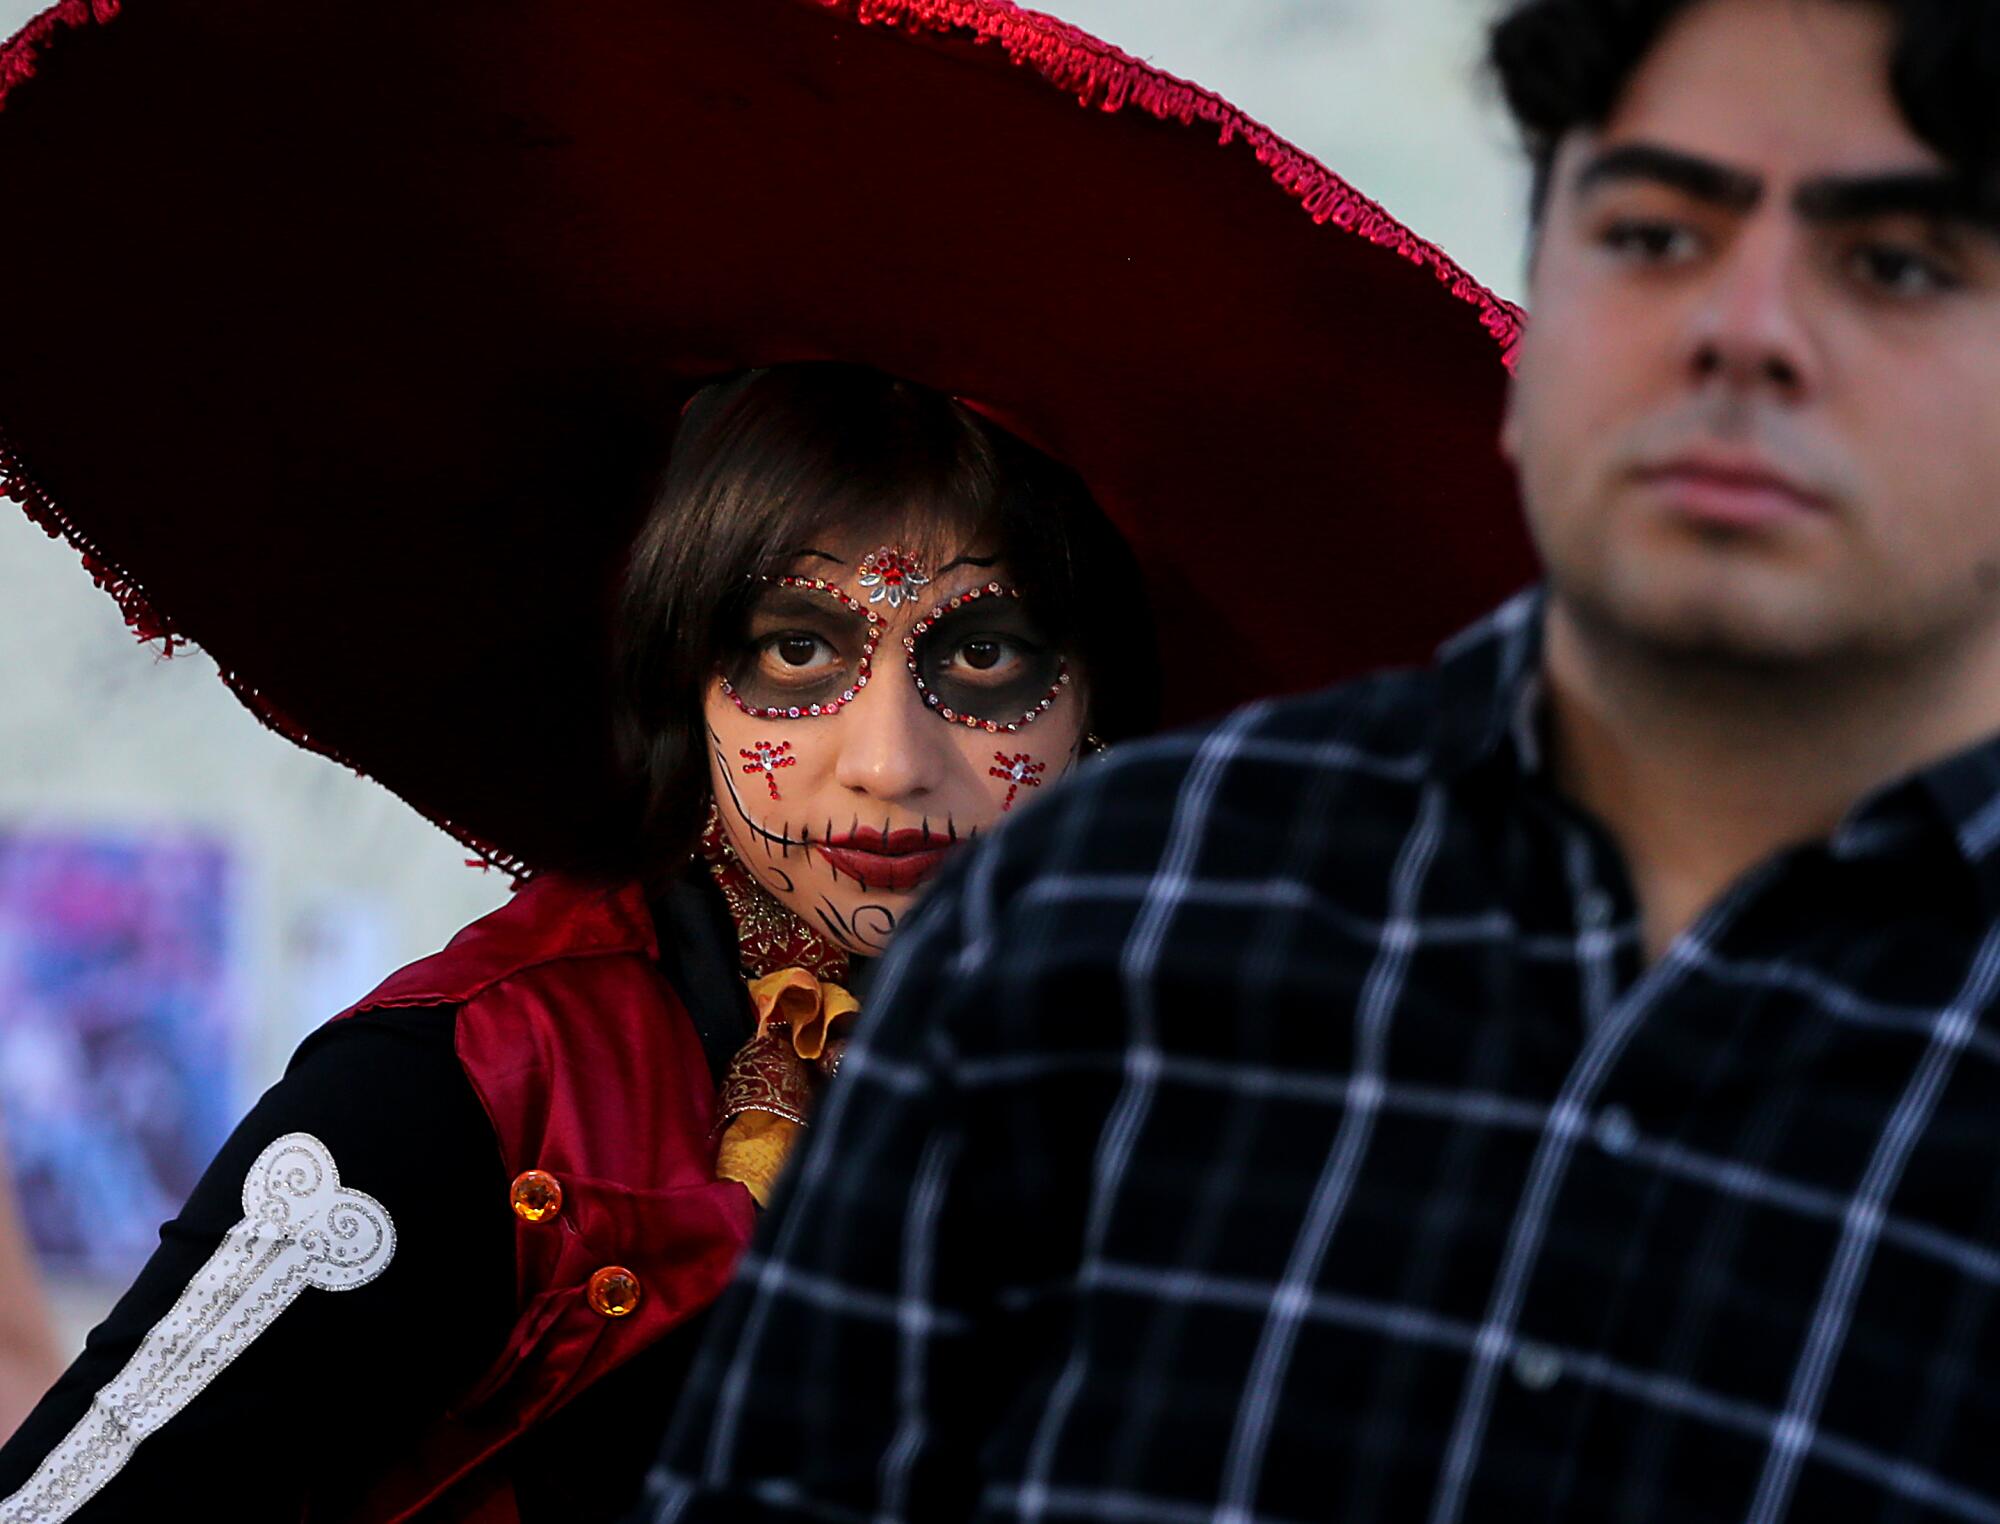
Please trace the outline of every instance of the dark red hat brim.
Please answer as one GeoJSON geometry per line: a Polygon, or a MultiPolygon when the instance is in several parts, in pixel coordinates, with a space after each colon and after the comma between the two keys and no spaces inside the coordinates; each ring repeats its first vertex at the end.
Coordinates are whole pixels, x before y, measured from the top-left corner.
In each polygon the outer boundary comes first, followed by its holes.
{"type": "Polygon", "coordinates": [[[71,536],[144,634],[179,634],[209,651],[244,701],[287,735],[375,777],[468,841],[508,862],[543,862],[610,828],[598,656],[607,593],[677,404],[695,384],[750,365],[825,358],[863,363],[961,395],[1078,470],[1138,551],[1157,607],[1172,719],[1411,660],[1532,576],[1532,558],[1496,441],[1515,312],[1334,175],[1217,99],[1055,21],[991,0],[286,0],[68,0],[0,50],[0,172],[10,236],[0,244],[0,474],[43,522],[71,536]]]}

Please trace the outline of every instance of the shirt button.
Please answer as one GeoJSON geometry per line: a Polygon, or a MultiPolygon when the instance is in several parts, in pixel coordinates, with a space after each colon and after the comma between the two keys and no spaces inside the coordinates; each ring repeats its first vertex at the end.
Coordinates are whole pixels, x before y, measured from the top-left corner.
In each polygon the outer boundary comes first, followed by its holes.
{"type": "Polygon", "coordinates": [[[629,1315],[639,1304],[641,1293],[639,1282],[634,1274],[622,1266],[612,1265],[598,1269],[592,1276],[587,1287],[587,1300],[594,1311],[607,1318],[619,1318],[629,1315]]]}
{"type": "Polygon", "coordinates": [[[1614,1105],[1605,1108],[1599,1115],[1595,1127],[1595,1135],[1598,1145],[1607,1153],[1620,1156],[1628,1154],[1638,1141],[1638,1128],[1632,1116],[1625,1108],[1614,1105]]]}
{"type": "Polygon", "coordinates": [[[1610,893],[1600,888],[1593,888],[1582,895],[1579,904],[1579,916],[1582,926],[1593,929],[1602,928],[1610,922],[1614,909],[1610,893]]]}
{"type": "Polygon", "coordinates": [[[541,1223],[555,1216],[562,1206],[563,1192],[559,1182],[552,1174],[538,1169],[530,1169],[516,1176],[510,1187],[510,1204],[515,1214],[524,1221],[532,1224],[541,1223]]]}
{"type": "Polygon", "coordinates": [[[1522,1343],[1517,1346],[1512,1361],[1512,1370],[1516,1380],[1529,1391],[1544,1392],[1553,1387],[1563,1374],[1563,1365],[1559,1356],[1546,1346],[1530,1343],[1522,1343]]]}

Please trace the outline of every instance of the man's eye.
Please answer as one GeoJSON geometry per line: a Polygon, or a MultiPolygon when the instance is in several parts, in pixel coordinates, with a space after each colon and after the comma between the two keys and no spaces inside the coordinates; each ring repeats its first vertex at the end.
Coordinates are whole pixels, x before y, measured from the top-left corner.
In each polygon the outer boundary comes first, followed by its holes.
{"type": "Polygon", "coordinates": [[[1682,225],[1658,219],[1621,218],[1611,223],[1600,236],[1600,241],[1606,249],[1635,263],[1663,265],[1684,263],[1699,252],[1700,242],[1694,231],[1682,225]]]}
{"type": "Polygon", "coordinates": [[[1937,260],[1902,246],[1880,243],[1858,245],[1848,256],[1848,270],[1861,283],[1879,293],[1898,298],[1915,298],[1955,289],[1961,284],[1958,277],[1937,260]]]}

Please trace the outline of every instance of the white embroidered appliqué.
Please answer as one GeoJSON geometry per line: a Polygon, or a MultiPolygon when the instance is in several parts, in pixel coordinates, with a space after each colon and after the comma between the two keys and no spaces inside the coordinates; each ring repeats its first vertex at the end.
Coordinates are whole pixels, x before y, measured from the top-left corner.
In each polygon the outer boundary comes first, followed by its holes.
{"type": "Polygon", "coordinates": [[[341,1187],[334,1159],[320,1140],[302,1131],[278,1138],[259,1155],[242,1187],[243,1218],[229,1232],[162,1321],[151,1329],[123,1369],[94,1396],[89,1412],[49,1455],[23,1487],[0,1504],[0,1524],[60,1524],[115,1477],[140,1443],[185,1407],[308,1287],[338,1292],[363,1286],[383,1273],[395,1255],[395,1225],[381,1203],[365,1193],[341,1187]]]}

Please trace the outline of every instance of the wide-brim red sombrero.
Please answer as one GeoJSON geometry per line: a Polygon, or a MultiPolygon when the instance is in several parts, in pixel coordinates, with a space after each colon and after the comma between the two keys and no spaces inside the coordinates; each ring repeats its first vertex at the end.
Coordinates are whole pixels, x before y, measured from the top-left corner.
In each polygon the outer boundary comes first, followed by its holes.
{"type": "Polygon", "coordinates": [[[0,50],[0,485],[75,543],[142,633],[197,642],[267,723],[377,779],[497,861],[534,866],[612,827],[598,663],[606,597],[669,425],[692,386],[750,365],[820,359],[859,362],[960,395],[1079,471],[1138,552],[1157,611],[1172,720],[1414,659],[1533,575],[1530,551],[1495,443],[1516,312],[1322,166],[1216,98],[1051,19],[990,0],[129,0],[65,0],[0,50]]]}

